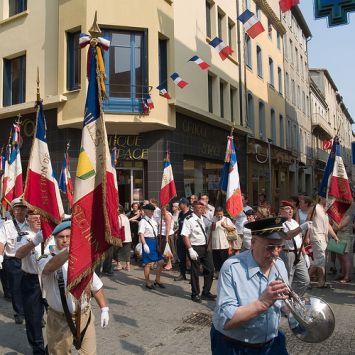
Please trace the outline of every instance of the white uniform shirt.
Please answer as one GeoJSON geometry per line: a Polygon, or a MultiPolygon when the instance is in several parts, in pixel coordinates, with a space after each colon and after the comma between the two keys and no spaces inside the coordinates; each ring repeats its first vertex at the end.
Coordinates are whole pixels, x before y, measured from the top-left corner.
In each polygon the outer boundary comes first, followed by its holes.
{"type": "MultiPolygon", "coordinates": [[[[22,236],[22,238],[19,237],[15,226],[12,220],[8,220],[3,223],[0,228],[0,242],[5,245],[5,255],[9,257],[15,257],[16,249],[16,243],[22,239],[27,237],[27,235],[22,236]]],[[[25,222],[21,223],[17,222],[20,232],[27,232],[31,231],[30,227],[26,219],[25,222]]]]}
{"type": "MultiPolygon", "coordinates": [[[[57,272],[55,272],[48,274],[42,274],[42,289],[43,295],[46,299],[48,303],[49,307],[58,312],[64,313],[62,305],[58,283],[57,272]]],[[[99,277],[93,272],[93,277],[90,286],[91,292],[96,292],[102,288],[103,284],[99,277]]],[[[65,290],[66,298],[69,310],[70,313],[74,313],[76,307],[74,302],[75,298],[71,294],[65,290]]],[[[47,257],[43,256],[38,260],[38,265],[41,274],[45,266],[48,262],[53,257],[50,253],[47,257]]],[[[64,283],[66,288],[67,281],[68,261],[62,266],[64,283]]],[[[82,298],[81,309],[84,310],[89,304],[89,300],[85,296],[85,291],[82,298]]]]}
{"type": "Polygon", "coordinates": [[[206,245],[206,238],[202,228],[205,230],[204,218],[201,215],[200,219],[195,213],[192,213],[192,214],[186,217],[184,221],[181,233],[181,235],[185,236],[189,238],[190,238],[191,245],[198,246],[206,245]]]}
{"type": "MultiPolygon", "coordinates": [[[[283,230],[286,234],[288,231],[291,231],[299,227],[299,224],[293,219],[289,220],[291,221],[287,221],[283,223],[284,228],[283,229],[283,230]]],[[[302,233],[300,233],[294,237],[294,239],[296,243],[297,249],[300,249],[302,244],[302,233]]],[[[292,240],[292,239],[288,240],[285,240],[285,249],[288,250],[294,250],[294,244],[292,240]]]]}
{"type": "MultiPolygon", "coordinates": [[[[41,253],[41,243],[34,248],[32,249],[30,253],[23,258],[22,257],[21,267],[24,272],[32,274],[38,274],[38,266],[37,259],[40,257],[41,253]]],[[[21,240],[21,241],[16,243],[16,251],[23,246],[28,244],[29,241],[33,240],[33,239],[36,235],[36,233],[32,231],[28,231],[29,235],[24,236],[21,240]]],[[[37,232],[42,234],[42,232],[41,231],[37,232]]]]}
{"type": "Polygon", "coordinates": [[[153,220],[154,217],[151,219],[146,216],[145,216],[139,221],[138,230],[138,234],[142,233],[144,236],[144,238],[155,238],[158,234],[158,224],[154,218],[153,220]]]}
{"type": "Polygon", "coordinates": [[[130,224],[129,220],[127,216],[123,214],[120,214],[118,217],[119,221],[119,225],[123,226],[124,228],[125,236],[125,240],[122,242],[125,243],[132,242],[132,238],[130,224]]]}

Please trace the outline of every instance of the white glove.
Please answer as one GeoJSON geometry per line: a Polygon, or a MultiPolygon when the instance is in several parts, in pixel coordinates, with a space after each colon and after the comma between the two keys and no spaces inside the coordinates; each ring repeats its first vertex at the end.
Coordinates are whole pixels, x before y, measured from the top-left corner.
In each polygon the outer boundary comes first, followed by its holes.
{"type": "Polygon", "coordinates": [[[303,223],[299,226],[302,231],[302,232],[307,231],[311,226],[312,228],[312,221],[307,221],[303,223]]]}
{"type": "Polygon", "coordinates": [[[109,322],[109,307],[105,307],[101,308],[101,327],[103,328],[107,327],[107,326],[109,322]]]}
{"type": "Polygon", "coordinates": [[[42,232],[38,232],[32,240],[32,244],[33,243],[35,247],[39,245],[39,244],[43,242],[43,236],[42,232]]]}
{"type": "Polygon", "coordinates": [[[0,255],[0,271],[2,268],[2,264],[4,259],[3,255],[0,255]]]}
{"type": "Polygon", "coordinates": [[[191,246],[188,250],[190,257],[192,260],[196,260],[198,259],[198,255],[196,251],[195,251],[191,246]]]}
{"type": "Polygon", "coordinates": [[[147,254],[151,253],[150,252],[149,246],[145,243],[143,246],[144,252],[147,254]]]}
{"type": "Polygon", "coordinates": [[[307,269],[311,268],[310,267],[310,260],[308,255],[306,253],[304,256],[303,254],[305,262],[307,269]]]}

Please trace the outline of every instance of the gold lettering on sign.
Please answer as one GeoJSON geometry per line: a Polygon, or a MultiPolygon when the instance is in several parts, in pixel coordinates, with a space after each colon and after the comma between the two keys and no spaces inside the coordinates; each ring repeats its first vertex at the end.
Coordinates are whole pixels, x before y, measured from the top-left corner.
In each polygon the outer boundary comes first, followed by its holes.
{"type": "Polygon", "coordinates": [[[46,206],[49,204],[49,199],[47,185],[47,180],[49,167],[50,159],[49,155],[46,153],[41,159],[40,164],[41,162],[41,169],[40,167],[41,172],[40,177],[40,187],[41,195],[40,197],[43,205],[46,206]]]}
{"type": "Polygon", "coordinates": [[[184,120],[182,125],[182,129],[184,132],[195,136],[207,138],[207,127],[205,127],[195,122],[184,120]]]}
{"type": "Polygon", "coordinates": [[[117,136],[116,138],[117,154],[118,160],[140,160],[148,158],[148,149],[141,147],[142,143],[142,138],[139,136],[117,136]]]}

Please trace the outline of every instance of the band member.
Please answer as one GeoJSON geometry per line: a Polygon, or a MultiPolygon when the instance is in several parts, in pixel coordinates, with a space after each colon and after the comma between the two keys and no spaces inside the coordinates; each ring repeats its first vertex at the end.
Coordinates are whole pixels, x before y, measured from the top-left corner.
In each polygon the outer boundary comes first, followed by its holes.
{"type": "Polygon", "coordinates": [[[287,286],[279,278],[279,273],[273,265],[274,259],[283,279],[287,281],[287,271],[283,262],[279,257],[284,241],[283,222],[287,219],[280,217],[276,217],[248,223],[244,226],[252,231],[251,250],[229,258],[224,264],[221,270],[219,279],[217,304],[215,309],[211,331],[211,349],[213,355],[256,354],[275,354],[282,355],[287,354],[284,334],[278,330],[282,304],[282,300],[286,299],[287,286]]]}
{"type": "Polygon", "coordinates": [[[74,340],[76,348],[80,348],[79,354],[92,355],[96,355],[96,337],[94,323],[94,316],[89,303],[92,295],[101,309],[101,328],[107,327],[109,320],[109,309],[107,306],[103,290],[103,285],[101,281],[94,272],[92,281],[84,292],[80,302],[77,302],[73,296],[66,289],[68,266],[69,249],[71,233],[71,221],[64,221],[55,228],[52,233],[55,239],[56,250],[51,254],[43,254],[38,261],[39,269],[42,274],[42,282],[43,292],[49,306],[48,312],[46,329],[48,345],[48,354],[55,355],[70,354],[74,340]],[[80,322],[80,340],[76,335],[76,328],[80,322]]]}

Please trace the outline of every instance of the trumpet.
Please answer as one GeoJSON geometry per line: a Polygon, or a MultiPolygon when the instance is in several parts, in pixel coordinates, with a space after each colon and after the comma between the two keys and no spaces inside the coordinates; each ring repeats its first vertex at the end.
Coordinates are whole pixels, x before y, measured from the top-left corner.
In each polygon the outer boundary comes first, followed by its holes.
{"type": "Polygon", "coordinates": [[[334,314],[329,304],[320,298],[313,296],[302,298],[288,286],[284,280],[276,263],[273,259],[273,263],[278,273],[278,279],[284,282],[288,290],[289,299],[283,300],[289,309],[288,319],[289,325],[293,334],[302,341],[310,343],[318,343],[323,341],[330,337],[334,330],[335,326],[335,319],[334,314]]]}

